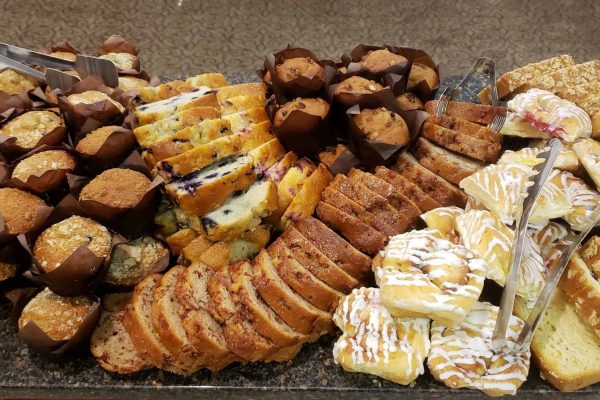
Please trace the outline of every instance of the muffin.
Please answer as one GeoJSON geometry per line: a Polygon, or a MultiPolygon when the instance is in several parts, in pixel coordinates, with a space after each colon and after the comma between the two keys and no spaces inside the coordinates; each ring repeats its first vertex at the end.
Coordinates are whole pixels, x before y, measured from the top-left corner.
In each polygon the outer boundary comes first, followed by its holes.
{"type": "Polygon", "coordinates": [[[17,264],[11,263],[1,262],[0,260],[0,282],[7,280],[15,276],[17,271],[17,264]]]}
{"type": "Polygon", "coordinates": [[[36,219],[39,207],[46,207],[46,203],[43,200],[36,196],[18,189],[10,188],[0,188],[0,214],[4,220],[4,232],[13,235],[23,234],[30,232],[36,228],[36,219]]]}
{"type": "Polygon", "coordinates": [[[68,340],[72,339],[82,326],[84,321],[95,309],[96,305],[92,299],[86,296],[72,297],[63,297],[55,294],[50,289],[46,288],[30,300],[24,308],[18,322],[19,329],[23,329],[29,322],[33,322],[51,339],[58,341],[68,340]]]}
{"type": "Polygon", "coordinates": [[[140,78],[129,76],[120,76],[118,79],[118,88],[125,91],[139,91],[141,88],[149,86],[149,82],[140,78]]]}
{"type": "Polygon", "coordinates": [[[80,154],[92,156],[97,154],[108,138],[112,134],[117,130],[122,129],[122,128],[118,126],[111,125],[109,126],[105,126],[90,132],[82,139],[78,143],[76,147],[76,152],[80,154]]]}
{"type": "Polygon", "coordinates": [[[76,54],[74,53],[63,51],[55,51],[50,53],[50,56],[56,57],[65,60],[73,62],[76,60],[76,54]]]}
{"type": "Polygon", "coordinates": [[[411,89],[417,86],[420,82],[425,81],[429,88],[433,88],[439,85],[439,78],[437,73],[434,69],[427,66],[423,64],[418,63],[414,63],[409,74],[407,89],[411,89]]]}
{"type": "Polygon", "coordinates": [[[129,242],[116,245],[112,254],[108,274],[106,278],[106,282],[114,285],[123,286],[132,286],[137,284],[146,276],[153,272],[159,262],[167,256],[169,252],[165,246],[159,241],[149,236],[145,236],[129,242]]]}
{"type": "Polygon", "coordinates": [[[284,82],[288,82],[298,78],[299,77],[304,77],[310,79],[317,77],[324,81],[325,76],[323,67],[312,59],[308,57],[298,57],[296,58],[291,58],[284,60],[281,64],[276,67],[276,74],[279,79],[284,82]]]}
{"type": "Polygon", "coordinates": [[[424,104],[414,93],[410,92],[406,92],[396,97],[396,104],[403,110],[409,111],[412,110],[424,110],[424,104]]]}
{"type": "MultiPolygon", "coordinates": [[[[61,128],[66,130],[64,122],[60,116],[50,111],[30,111],[16,117],[7,122],[0,130],[0,134],[15,137],[15,144],[25,150],[33,150],[47,134],[55,131],[56,129],[61,128]]],[[[61,136],[51,143],[44,143],[52,145],[59,143],[63,137],[61,136]]]]}
{"type": "Polygon", "coordinates": [[[26,183],[30,177],[39,177],[54,170],[56,172],[44,182],[44,187],[42,191],[55,188],[62,183],[67,173],[72,173],[76,166],[76,161],[74,157],[64,150],[49,150],[34,154],[20,161],[15,167],[12,174],[12,178],[20,181],[26,183]]]}
{"type": "Polygon", "coordinates": [[[375,81],[369,80],[359,76],[352,76],[345,80],[340,83],[336,88],[334,94],[336,95],[346,93],[350,94],[359,95],[370,94],[378,91],[383,89],[383,86],[375,81]]]}
{"type": "Polygon", "coordinates": [[[79,197],[79,201],[94,201],[107,206],[117,208],[130,208],[134,207],[139,203],[150,188],[151,182],[144,174],[130,169],[113,168],[105,171],[90,181],[80,192],[79,197]]]}
{"type": "Polygon", "coordinates": [[[383,107],[373,109],[364,109],[358,114],[352,117],[355,123],[358,127],[363,135],[370,140],[382,142],[389,144],[402,146],[408,143],[410,139],[410,132],[406,123],[400,115],[383,107]]]}
{"type": "Polygon", "coordinates": [[[34,257],[38,260],[42,268],[46,272],[51,272],[57,268],[81,246],[85,246],[99,258],[107,258],[110,252],[112,239],[108,229],[91,219],[79,216],[73,216],[51,226],[43,232],[37,239],[34,246],[33,253],[34,257]]]}
{"type": "Polygon", "coordinates": [[[120,53],[113,52],[98,56],[98,58],[112,61],[117,67],[119,69],[124,70],[137,69],[139,66],[139,62],[138,57],[134,55],[129,53],[120,53]]]}
{"type": "Polygon", "coordinates": [[[79,104],[95,104],[104,101],[108,101],[116,107],[121,113],[125,111],[123,105],[116,101],[106,94],[99,91],[92,90],[70,95],[66,98],[74,105],[79,104]]]}
{"type": "Polygon", "coordinates": [[[0,92],[5,92],[11,95],[20,93],[24,91],[28,91],[33,89],[37,86],[36,82],[32,79],[10,69],[6,69],[0,72],[0,92]]]}
{"type": "Polygon", "coordinates": [[[274,122],[275,127],[280,127],[294,110],[300,110],[308,114],[321,117],[322,120],[328,115],[330,106],[327,102],[320,98],[299,98],[287,103],[276,112],[274,122]]]}
{"type": "Polygon", "coordinates": [[[393,65],[408,61],[405,57],[391,52],[387,49],[376,50],[370,51],[361,58],[360,64],[366,68],[372,73],[379,73],[383,71],[393,65]]]}

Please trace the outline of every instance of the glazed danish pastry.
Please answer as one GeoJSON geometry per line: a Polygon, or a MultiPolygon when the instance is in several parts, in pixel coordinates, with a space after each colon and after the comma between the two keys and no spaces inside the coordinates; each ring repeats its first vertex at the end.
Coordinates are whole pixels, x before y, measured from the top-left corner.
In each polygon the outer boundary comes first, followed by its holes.
{"type": "MultiPolygon", "coordinates": [[[[451,328],[432,322],[431,349],[428,360],[428,367],[435,379],[454,389],[466,387],[479,390],[491,396],[499,396],[509,394],[514,394],[527,378],[530,364],[530,350],[496,353],[492,347],[492,335],[499,308],[489,303],[476,302],[471,311],[466,317],[464,321],[451,328]]],[[[524,324],[518,317],[512,316],[510,322],[508,332],[508,345],[512,348],[524,324]]]]}
{"type": "Polygon", "coordinates": [[[428,317],[442,324],[451,326],[463,319],[468,313],[481,294],[486,270],[484,261],[478,258],[464,246],[447,240],[440,231],[433,229],[426,229],[419,231],[414,231],[391,237],[388,244],[379,257],[374,260],[373,267],[377,283],[381,290],[382,302],[392,315],[400,317],[428,317]]]}
{"type": "Polygon", "coordinates": [[[567,199],[571,205],[571,209],[563,218],[568,222],[573,230],[579,231],[584,230],[589,222],[596,217],[600,210],[600,194],[591,188],[581,179],[566,171],[562,171],[561,173],[550,177],[551,181],[561,189],[565,194],[567,199]]]}
{"type": "Polygon", "coordinates": [[[381,303],[380,290],[376,288],[359,288],[343,298],[333,317],[336,324],[343,333],[336,343],[333,350],[334,360],[346,371],[372,374],[400,384],[407,385],[414,381],[418,376],[424,373],[424,361],[430,350],[429,331],[429,320],[424,318],[406,319],[393,317],[381,303]]]}
{"type": "Polygon", "coordinates": [[[557,245],[562,244],[564,239],[569,232],[565,226],[559,223],[553,221],[541,229],[530,231],[533,239],[538,245],[540,248],[540,252],[546,267],[551,267],[555,261],[557,261],[562,253],[557,247],[557,245]]]}
{"type": "Polygon", "coordinates": [[[431,210],[425,213],[420,216],[426,224],[428,228],[437,230],[444,235],[445,239],[458,243],[458,235],[456,231],[456,226],[455,222],[457,217],[466,211],[458,207],[450,206],[452,207],[442,207],[431,210]]]}

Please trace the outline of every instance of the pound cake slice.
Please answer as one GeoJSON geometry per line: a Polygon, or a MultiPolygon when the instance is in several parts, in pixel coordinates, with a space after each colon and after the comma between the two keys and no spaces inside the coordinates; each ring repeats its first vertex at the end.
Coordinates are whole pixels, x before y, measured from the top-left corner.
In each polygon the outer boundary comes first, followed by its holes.
{"type": "Polygon", "coordinates": [[[284,165],[279,166],[276,171],[267,171],[267,176],[280,175],[282,171],[287,170],[282,178],[276,181],[277,185],[278,198],[276,210],[270,215],[267,221],[273,224],[277,224],[286,210],[289,206],[308,178],[315,171],[316,166],[307,159],[302,159],[294,165],[288,168],[284,165]]]}
{"type": "Polygon", "coordinates": [[[308,217],[298,221],[293,225],[295,229],[324,254],[341,269],[359,281],[364,282],[366,277],[370,272],[371,258],[362,253],[316,218],[308,217]]]}
{"type": "Polygon", "coordinates": [[[375,176],[387,182],[416,204],[422,212],[430,211],[430,210],[441,207],[441,204],[418,186],[398,173],[388,168],[379,165],[375,170],[375,176]]]}
{"type": "Polygon", "coordinates": [[[263,122],[268,121],[268,117],[265,111],[263,106],[259,108],[254,108],[236,113],[223,116],[223,118],[230,122],[231,127],[232,131],[237,132],[241,131],[243,129],[263,122]]]}
{"type": "Polygon", "coordinates": [[[261,83],[245,83],[241,84],[228,86],[223,86],[215,90],[215,93],[220,103],[228,99],[241,96],[262,96],[263,100],[266,96],[267,89],[265,84],[261,83]]]}
{"type": "Polygon", "coordinates": [[[272,259],[273,264],[278,274],[285,283],[302,297],[314,306],[324,311],[332,313],[336,308],[343,294],[335,290],[319,279],[304,266],[295,259],[293,254],[282,240],[279,238],[271,244],[267,250],[272,259]]]}
{"type": "Polygon", "coordinates": [[[458,185],[461,180],[471,175],[486,166],[484,163],[459,155],[436,145],[427,139],[420,137],[415,143],[412,153],[419,163],[427,169],[445,179],[451,183],[458,185]]]}
{"type": "Polygon", "coordinates": [[[139,353],[134,346],[124,325],[124,317],[125,311],[131,299],[132,293],[113,293],[105,296],[102,301],[103,309],[98,325],[92,335],[90,341],[90,348],[91,352],[96,358],[100,365],[106,370],[110,372],[122,374],[127,374],[136,372],[153,367],[153,365],[147,353],[139,353]]]}
{"type": "Polygon", "coordinates": [[[486,127],[469,121],[464,119],[448,116],[442,116],[430,115],[427,120],[430,123],[460,132],[466,135],[492,143],[497,143],[501,144],[503,140],[503,135],[495,133],[486,127]]]}
{"type": "Polygon", "coordinates": [[[272,166],[282,159],[286,153],[284,148],[280,141],[276,138],[275,138],[259,146],[248,152],[248,155],[253,158],[255,170],[257,175],[261,176],[272,166]]]}
{"type": "Polygon", "coordinates": [[[442,206],[452,206],[463,207],[466,205],[467,197],[463,191],[446,180],[438,176],[419,164],[415,158],[407,153],[402,153],[397,162],[393,167],[394,170],[410,181],[414,183],[442,206]]]}
{"type": "Polygon", "coordinates": [[[265,99],[264,94],[252,94],[248,95],[242,95],[229,98],[225,100],[220,101],[219,104],[222,116],[226,116],[255,108],[264,107],[265,99]]]}
{"type": "MultiPolygon", "coordinates": [[[[467,102],[451,101],[449,103],[446,111],[446,115],[451,117],[460,118],[472,122],[485,125],[491,124],[496,114],[495,108],[490,105],[479,104],[467,102]]],[[[436,115],[437,100],[432,100],[425,103],[425,108],[428,113],[432,115],[436,115]]]]}
{"type": "Polygon", "coordinates": [[[172,97],[168,99],[147,104],[136,107],[135,114],[140,126],[152,123],[167,117],[176,112],[203,106],[208,106],[218,108],[220,107],[216,97],[210,88],[201,88],[193,91],[184,93],[180,95],[172,97]]]}

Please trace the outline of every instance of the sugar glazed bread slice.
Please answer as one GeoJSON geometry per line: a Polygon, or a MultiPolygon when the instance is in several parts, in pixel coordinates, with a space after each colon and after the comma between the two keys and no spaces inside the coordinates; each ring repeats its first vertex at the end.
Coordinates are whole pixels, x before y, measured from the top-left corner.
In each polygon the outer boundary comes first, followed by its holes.
{"type": "MultiPolygon", "coordinates": [[[[448,105],[446,112],[447,116],[459,118],[475,123],[487,125],[492,122],[496,114],[496,110],[490,105],[478,104],[469,102],[451,101],[448,105]]],[[[436,113],[437,104],[437,100],[427,101],[425,105],[425,110],[432,115],[436,113]]]]}
{"type": "Polygon", "coordinates": [[[395,171],[379,165],[375,170],[375,176],[387,182],[396,188],[400,192],[416,204],[422,212],[424,212],[441,207],[441,204],[418,186],[395,171]]]}
{"type": "Polygon", "coordinates": [[[124,325],[124,318],[125,310],[128,305],[131,298],[132,293],[115,293],[106,295],[103,299],[103,310],[96,328],[90,339],[90,347],[91,353],[95,356],[101,367],[110,372],[125,374],[136,372],[153,367],[152,363],[149,359],[147,353],[139,353],[134,346],[124,325]]]}
{"type": "Polygon", "coordinates": [[[495,133],[486,127],[469,121],[465,119],[443,115],[445,116],[430,115],[427,120],[430,123],[450,129],[458,131],[466,135],[492,143],[502,143],[503,137],[501,134],[495,133]]]}

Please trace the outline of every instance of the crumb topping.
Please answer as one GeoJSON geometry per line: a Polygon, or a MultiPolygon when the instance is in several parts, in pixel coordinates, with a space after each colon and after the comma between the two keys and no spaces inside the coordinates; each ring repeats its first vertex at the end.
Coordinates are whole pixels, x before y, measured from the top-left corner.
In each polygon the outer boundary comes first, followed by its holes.
{"type": "Polygon", "coordinates": [[[115,130],[119,128],[118,126],[105,126],[91,132],[87,135],[81,140],[79,142],[76,147],[76,151],[83,154],[94,155],[99,151],[101,147],[107,139],[115,130]]]}
{"type": "Polygon", "coordinates": [[[48,133],[59,127],[65,127],[64,123],[61,117],[54,113],[49,111],[29,111],[9,121],[0,129],[0,133],[10,136],[15,136],[17,145],[26,148],[31,148],[35,147],[42,137],[48,133]]]}
{"type": "Polygon", "coordinates": [[[58,170],[64,170],[69,172],[73,171],[76,165],[74,158],[65,151],[61,150],[50,150],[34,154],[18,163],[14,170],[13,169],[12,177],[20,180],[25,183],[29,177],[35,175],[40,176],[47,171],[58,170]]]}
{"type": "Polygon", "coordinates": [[[129,169],[114,168],[105,171],[88,183],[83,189],[80,194],[80,200],[93,200],[109,206],[127,208],[134,207],[139,203],[150,187],[151,181],[142,173],[129,169]]]}
{"type": "Polygon", "coordinates": [[[10,234],[18,234],[30,232],[34,227],[38,207],[46,206],[45,202],[36,196],[18,189],[10,188],[0,188],[0,213],[4,220],[4,229],[10,234]]]}

